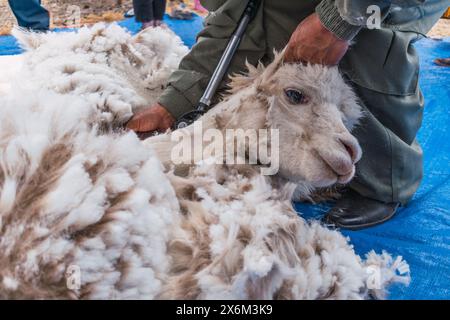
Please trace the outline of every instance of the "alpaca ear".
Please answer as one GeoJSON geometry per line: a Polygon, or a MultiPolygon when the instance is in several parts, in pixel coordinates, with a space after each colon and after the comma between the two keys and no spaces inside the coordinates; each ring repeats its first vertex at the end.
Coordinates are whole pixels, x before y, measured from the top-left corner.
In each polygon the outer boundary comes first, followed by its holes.
{"type": "Polygon", "coordinates": [[[285,49],[282,50],[284,51],[278,52],[274,50],[274,58],[273,62],[268,65],[265,69],[262,74],[262,78],[263,80],[267,80],[271,78],[278,70],[283,64],[284,60],[284,55],[285,49]]]}
{"type": "Polygon", "coordinates": [[[45,41],[44,37],[45,37],[42,33],[32,32],[29,31],[23,28],[18,27],[14,27],[12,31],[12,35],[16,38],[21,48],[25,50],[26,51],[31,51],[36,49],[44,43],[45,41]]]}
{"type": "Polygon", "coordinates": [[[275,83],[275,81],[273,78],[274,75],[283,64],[284,60],[284,55],[285,49],[282,50],[284,51],[278,52],[277,53],[274,49],[274,58],[273,62],[268,65],[262,73],[260,79],[259,88],[264,91],[269,90],[272,88],[275,83]]]}

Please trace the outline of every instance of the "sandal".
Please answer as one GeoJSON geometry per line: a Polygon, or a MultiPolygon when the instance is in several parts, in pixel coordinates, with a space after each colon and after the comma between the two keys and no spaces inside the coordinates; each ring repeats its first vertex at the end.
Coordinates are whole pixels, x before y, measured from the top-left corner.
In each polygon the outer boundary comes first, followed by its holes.
{"type": "Polygon", "coordinates": [[[450,67],[450,58],[438,58],[440,59],[435,59],[434,62],[436,65],[447,67],[450,67]]]}

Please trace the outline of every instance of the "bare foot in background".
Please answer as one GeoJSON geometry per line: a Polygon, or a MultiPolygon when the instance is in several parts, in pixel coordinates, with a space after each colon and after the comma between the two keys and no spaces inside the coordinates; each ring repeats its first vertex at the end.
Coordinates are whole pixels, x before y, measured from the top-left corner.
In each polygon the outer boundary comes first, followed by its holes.
{"type": "Polygon", "coordinates": [[[436,59],[435,58],[434,63],[440,66],[449,67],[450,67],[450,58],[438,58],[440,59],[436,59]]]}
{"type": "Polygon", "coordinates": [[[163,23],[163,21],[161,20],[155,20],[155,26],[157,27],[168,28],[167,24],[163,23]]]}
{"type": "Polygon", "coordinates": [[[208,11],[201,5],[200,0],[194,0],[194,10],[199,11],[201,13],[205,13],[208,11]]]}
{"type": "Polygon", "coordinates": [[[156,25],[155,26],[155,21],[148,21],[150,22],[146,22],[142,23],[141,31],[142,30],[152,27],[155,27],[156,25]]]}

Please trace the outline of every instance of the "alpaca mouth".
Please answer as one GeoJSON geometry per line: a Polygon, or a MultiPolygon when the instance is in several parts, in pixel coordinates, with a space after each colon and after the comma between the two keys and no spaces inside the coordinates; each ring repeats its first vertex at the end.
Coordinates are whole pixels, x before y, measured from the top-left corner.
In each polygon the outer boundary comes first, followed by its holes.
{"type": "Polygon", "coordinates": [[[350,182],[353,178],[355,174],[355,166],[353,165],[351,170],[346,174],[343,175],[341,174],[336,175],[338,176],[337,182],[340,184],[346,184],[350,182]]]}
{"type": "Polygon", "coordinates": [[[358,144],[352,144],[352,141],[345,141],[341,139],[340,149],[335,149],[338,150],[334,152],[323,148],[318,148],[317,151],[318,155],[328,168],[331,172],[328,173],[333,175],[336,179],[335,183],[344,184],[350,182],[353,177],[355,173],[355,165],[360,158],[361,154],[358,144]]]}
{"type": "Polygon", "coordinates": [[[327,162],[326,159],[322,159],[325,163],[330,171],[330,175],[331,173],[335,178],[335,182],[333,183],[345,184],[351,181],[355,173],[355,164],[347,161],[327,162]]]}

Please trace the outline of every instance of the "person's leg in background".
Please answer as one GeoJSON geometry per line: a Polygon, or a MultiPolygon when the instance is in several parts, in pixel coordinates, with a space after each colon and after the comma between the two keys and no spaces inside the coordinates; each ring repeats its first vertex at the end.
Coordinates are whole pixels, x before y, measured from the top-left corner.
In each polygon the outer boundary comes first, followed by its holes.
{"type": "Polygon", "coordinates": [[[153,8],[154,12],[155,26],[161,26],[163,25],[162,21],[164,17],[164,15],[166,11],[166,0],[153,0],[153,8]]]}
{"type": "Polygon", "coordinates": [[[135,18],[137,22],[142,23],[142,29],[155,26],[155,20],[154,16],[153,3],[156,0],[133,0],[133,3],[135,18]]]}
{"type": "Polygon", "coordinates": [[[41,6],[41,0],[8,0],[9,4],[18,22],[19,26],[30,29],[40,31],[45,31],[49,29],[50,22],[49,13],[45,8],[41,6]]]}

